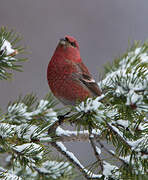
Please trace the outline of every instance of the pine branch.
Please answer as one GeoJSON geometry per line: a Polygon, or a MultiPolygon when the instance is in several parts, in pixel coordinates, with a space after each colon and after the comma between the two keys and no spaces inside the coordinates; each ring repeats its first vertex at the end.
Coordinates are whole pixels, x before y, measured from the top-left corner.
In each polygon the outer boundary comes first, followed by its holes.
{"type": "Polygon", "coordinates": [[[107,123],[107,125],[112,132],[117,136],[120,138],[120,139],[127,147],[131,149],[131,147],[128,142],[127,142],[123,136],[123,133],[121,136],[121,132],[119,132],[117,128],[113,126],[109,123],[107,123]]]}
{"type": "Polygon", "coordinates": [[[44,161],[46,162],[42,163],[42,167],[38,167],[34,166],[33,169],[36,170],[41,177],[45,177],[49,179],[50,178],[57,179],[63,176],[67,176],[68,177],[72,175],[72,166],[69,166],[71,165],[67,162],[63,162],[51,161],[44,161]]]}
{"type": "Polygon", "coordinates": [[[97,175],[93,174],[85,169],[81,164],[77,158],[76,158],[72,152],[67,151],[66,147],[60,142],[52,142],[51,145],[59,152],[70,162],[82,173],[85,178],[89,180],[90,178],[91,180],[95,179],[93,180],[97,179],[101,179],[102,175],[97,175]]]}
{"type": "Polygon", "coordinates": [[[95,144],[93,135],[91,134],[89,137],[90,142],[95,155],[97,160],[98,160],[98,163],[100,167],[102,172],[103,172],[104,168],[103,170],[103,162],[101,158],[99,151],[98,153],[98,148],[95,144]]]}
{"type": "Polygon", "coordinates": [[[128,163],[118,156],[111,150],[109,150],[98,138],[97,141],[99,144],[101,148],[102,148],[110,155],[114,158],[118,160],[123,164],[128,165],[128,163]]]}
{"type": "Polygon", "coordinates": [[[62,125],[65,121],[67,121],[69,117],[66,116],[71,112],[69,112],[64,115],[58,116],[56,121],[55,121],[51,124],[50,125],[49,130],[48,128],[48,133],[51,137],[52,134],[55,135],[55,132],[58,126],[62,125]]]}
{"type": "Polygon", "coordinates": [[[5,79],[6,80],[11,78],[12,77],[12,73],[9,72],[9,70],[22,71],[22,65],[20,65],[16,64],[27,60],[27,58],[25,58],[17,57],[17,54],[22,54],[25,52],[25,48],[21,47],[23,46],[19,46],[16,44],[20,43],[21,38],[19,34],[15,33],[13,30],[9,30],[5,27],[1,27],[0,32],[0,78],[1,80],[5,79]]]}
{"type": "Polygon", "coordinates": [[[9,180],[11,179],[16,180],[24,180],[22,178],[14,174],[13,173],[13,172],[8,173],[7,170],[6,170],[2,168],[0,168],[0,179],[9,180]]]}
{"type": "MultiPolygon", "coordinates": [[[[14,167],[15,171],[0,170],[0,177],[7,178],[25,178],[29,180],[34,179],[45,178],[57,179],[62,177],[65,172],[70,177],[71,167],[67,163],[49,160],[47,160],[47,152],[49,153],[48,147],[45,143],[51,144],[59,152],[80,171],[86,179],[123,179],[126,173],[126,178],[143,178],[147,172],[148,166],[147,160],[148,154],[148,122],[147,118],[148,106],[148,42],[140,46],[137,42],[132,48],[128,50],[125,54],[114,61],[112,65],[108,65],[105,69],[106,73],[104,78],[99,84],[104,94],[100,97],[94,98],[89,98],[75,107],[71,107],[72,115],[67,114],[63,116],[57,116],[59,110],[53,110],[55,103],[54,99],[49,95],[39,101],[34,95],[28,95],[23,98],[19,98],[14,102],[9,104],[6,113],[1,114],[0,123],[0,153],[7,152],[11,154],[11,163],[14,167]],[[97,161],[101,170],[101,174],[97,175],[93,174],[92,169],[90,171],[85,168],[74,155],[73,153],[68,151],[62,143],[69,141],[89,141],[96,157],[97,161]],[[119,168],[101,159],[101,152],[96,145],[95,142],[99,143],[103,150],[123,164],[123,166],[119,168]],[[77,131],[67,131],[58,126],[66,122],[73,123],[77,126],[77,131]],[[108,149],[100,140],[105,140],[114,146],[115,152],[108,149]]],[[[16,44],[20,42],[20,36],[12,31],[2,27],[0,31],[0,79],[9,79],[12,75],[8,70],[13,70],[22,71],[22,66],[18,64],[25,60],[25,58],[20,58],[16,55],[24,53],[24,49],[16,44]]]]}
{"type": "MultiPolygon", "coordinates": [[[[71,141],[89,141],[89,132],[88,130],[80,131],[73,131],[65,130],[60,127],[59,126],[56,130],[56,136],[58,141],[66,142],[71,141]]],[[[99,129],[98,131],[94,129],[93,131],[92,129],[92,134],[96,140],[97,139],[100,138],[100,133],[99,129]]]]}
{"type": "MultiPolygon", "coordinates": [[[[131,145],[134,144],[134,141],[130,143],[130,141],[125,139],[123,136],[122,132],[118,132],[120,131],[115,127],[113,126],[109,123],[107,123],[107,124],[109,128],[115,135],[119,137],[120,141],[122,141],[124,144],[125,145],[131,150],[129,151],[135,151],[134,148],[135,147],[131,145]]],[[[141,152],[143,154],[148,155],[148,152],[146,151],[141,150],[138,152],[141,152]]],[[[139,142],[140,144],[140,141],[139,142]]]]}

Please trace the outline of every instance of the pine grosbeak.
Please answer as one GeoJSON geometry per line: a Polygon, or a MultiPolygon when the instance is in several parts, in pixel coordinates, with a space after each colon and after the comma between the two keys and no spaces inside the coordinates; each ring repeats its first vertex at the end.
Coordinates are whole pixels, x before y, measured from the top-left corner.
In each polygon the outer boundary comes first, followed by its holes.
{"type": "Polygon", "coordinates": [[[67,36],[63,39],[61,39],[49,63],[47,73],[47,77],[49,86],[51,90],[55,97],[61,101],[64,105],[75,105],[77,101],[82,101],[89,97],[101,96],[101,91],[99,87],[89,72],[86,66],[84,65],[80,56],[80,52],[78,43],[74,38],[70,36],[67,36]]]}

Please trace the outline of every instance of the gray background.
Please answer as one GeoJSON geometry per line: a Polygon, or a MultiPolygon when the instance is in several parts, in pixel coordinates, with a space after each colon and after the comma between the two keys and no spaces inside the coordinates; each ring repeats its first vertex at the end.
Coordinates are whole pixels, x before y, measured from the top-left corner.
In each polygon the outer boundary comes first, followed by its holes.
{"type": "MultiPolygon", "coordinates": [[[[20,94],[26,94],[34,91],[40,97],[44,96],[49,90],[46,78],[46,71],[48,63],[55,49],[59,39],[67,34],[74,36],[79,41],[81,54],[83,60],[96,79],[99,80],[99,71],[107,61],[111,61],[120,54],[124,53],[128,45],[129,38],[131,41],[138,40],[145,41],[148,37],[148,0],[72,0],[4,0],[0,0],[0,26],[5,25],[10,28],[14,28],[24,36],[24,45],[29,47],[30,54],[28,55],[29,61],[24,64],[24,72],[20,73],[15,73],[14,80],[10,82],[6,81],[1,81],[0,84],[0,107],[6,107],[8,101],[13,100],[20,94]]],[[[92,152],[87,143],[68,143],[68,147],[72,150],[77,153],[78,157],[86,164],[95,159],[91,155],[92,152]]]]}

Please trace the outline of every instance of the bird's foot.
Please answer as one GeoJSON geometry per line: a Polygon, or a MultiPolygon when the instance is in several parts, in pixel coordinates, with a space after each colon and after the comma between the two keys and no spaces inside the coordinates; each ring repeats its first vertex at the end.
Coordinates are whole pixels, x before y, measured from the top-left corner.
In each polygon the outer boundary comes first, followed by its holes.
{"type": "Polygon", "coordinates": [[[63,115],[60,115],[57,117],[59,121],[59,125],[61,125],[64,120],[64,119],[68,118],[68,116],[70,113],[70,111],[65,114],[63,115]]]}

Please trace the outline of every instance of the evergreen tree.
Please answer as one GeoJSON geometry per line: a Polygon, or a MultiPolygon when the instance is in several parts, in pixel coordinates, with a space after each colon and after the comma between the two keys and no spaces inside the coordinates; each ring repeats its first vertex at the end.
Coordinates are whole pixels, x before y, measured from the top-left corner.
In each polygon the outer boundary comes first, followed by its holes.
{"type": "MultiPolygon", "coordinates": [[[[78,169],[86,179],[115,180],[129,179],[146,180],[148,176],[148,120],[147,116],[148,108],[148,43],[141,44],[137,42],[122,56],[114,60],[112,64],[105,65],[103,79],[99,82],[103,95],[94,99],[89,98],[73,107],[65,107],[64,110],[56,108],[57,102],[50,93],[40,100],[33,94],[28,94],[23,97],[19,97],[16,101],[9,103],[6,112],[1,111],[0,118],[0,153],[8,155],[6,159],[7,165],[4,167],[0,166],[0,179],[24,179],[28,180],[49,179],[56,179],[61,180],[77,178],[74,172],[74,168],[78,169]],[[85,168],[72,152],[68,151],[63,143],[69,141],[86,141],[90,143],[97,161],[85,168]],[[63,123],[74,124],[77,129],[74,131],[64,130],[61,126],[63,123]],[[53,147],[61,154],[65,157],[64,159],[54,158],[51,147],[53,147]],[[105,158],[107,153],[109,158],[105,158]],[[108,148],[110,144],[111,149],[108,148]]],[[[11,78],[13,70],[21,71],[22,69],[20,62],[27,60],[21,57],[26,50],[20,46],[16,45],[20,43],[20,36],[13,31],[9,31],[6,27],[2,27],[0,31],[0,80],[6,80],[11,78]]]]}

